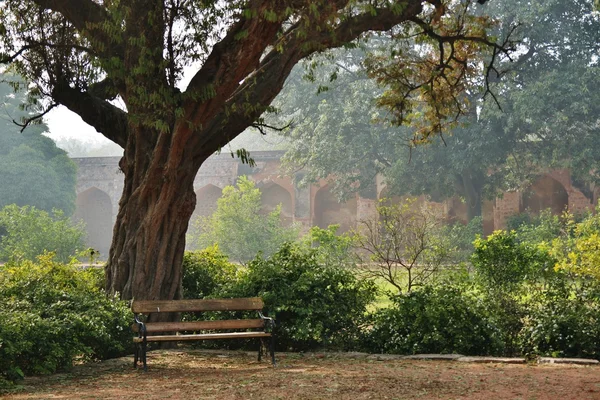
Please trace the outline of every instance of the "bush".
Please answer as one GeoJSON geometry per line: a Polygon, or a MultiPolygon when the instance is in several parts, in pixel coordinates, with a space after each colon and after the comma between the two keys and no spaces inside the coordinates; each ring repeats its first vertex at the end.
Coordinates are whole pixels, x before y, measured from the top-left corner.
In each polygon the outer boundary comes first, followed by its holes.
{"type": "Polygon", "coordinates": [[[237,266],[229,262],[227,256],[221,253],[217,245],[199,251],[184,253],[183,266],[183,277],[182,282],[184,298],[192,298],[217,297],[225,285],[230,283],[236,279],[237,266]]]}
{"type": "Polygon", "coordinates": [[[0,364],[0,377],[10,381],[28,374],[44,374],[71,367],[74,358],[93,359],[105,359],[125,354],[130,351],[131,343],[130,325],[133,318],[127,304],[114,297],[107,296],[98,286],[98,275],[95,271],[79,270],[73,266],[61,264],[53,260],[51,255],[44,255],[36,262],[25,261],[19,264],[9,264],[0,268],[0,364]]]}
{"type": "Polygon", "coordinates": [[[497,354],[503,347],[498,329],[489,322],[484,305],[476,298],[457,288],[449,287],[435,287],[428,286],[419,290],[395,297],[393,305],[389,308],[379,310],[373,316],[373,328],[366,333],[364,344],[367,351],[379,353],[411,354],[428,353],[458,353],[468,355],[482,355],[497,354]]]}
{"type": "Polygon", "coordinates": [[[479,234],[480,237],[483,233],[483,218],[479,216],[474,218],[465,225],[463,223],[459,222],[446,226],[442,228],[442,235],[446,236],[449,242],[455,247],[453,250],[449,261],[453,263],[459,263],[468,261],[474,250],[474,241],[479,234]]]}
{"type": "Polygon", "coordinates": [[[519,340],[522,354],[533,356],[572,357],[583,357],[600,359],[600,299],[597,292],[588,291],[576,296],[569,296],[562,292],[548,292],[531,302],[519,336],[519,340]]]}
{"type": "Polygon", "coordinates": [[[36,257],[46,252],[54,252],[58,261],[67,262],[83,248],[84,229],[80,224],[75,225],[60,210],[55,210],[50,214],[45,211],[28,206],[20,207],[13,204],[5,207],[0,212],[0,230],[1,234],[0,249],[0,261],[16,261],[25,260],[34,261],[36,257]]]}
{"type": "Polygon", "coordinates": [[[519,241],[515,231],[496,231],[485,239],[477,238],[474,243],[475,249],[471,259],[474,268],[483,286],[496,292],[510,293],[516,291],[527,279],[531,282],[552,273],[555,261],[549,254],[546,248],[519,241]]]}
{"type": "Polygon", "coordinates": [[[278,348],[290,350],[306,350],[326,346],[348,349],[356,343],[368,304],[375,299],[375,285],[369,281],[359,281],[348,269],[320,264],[319,248],[307,248],[300,245],[287,243],[267,260],[259,256],[248,264],[246,271],[235,284],[230,287],[228,293],[229,297],[244,297],[259,296],[264,299],[266,312],[277,319],[276,336],[278,348]]]}

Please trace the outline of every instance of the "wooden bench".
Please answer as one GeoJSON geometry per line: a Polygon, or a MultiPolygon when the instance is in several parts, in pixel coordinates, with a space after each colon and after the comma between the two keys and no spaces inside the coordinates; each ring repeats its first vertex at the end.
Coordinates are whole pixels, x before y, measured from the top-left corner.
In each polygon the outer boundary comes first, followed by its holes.
{"type": "Polygon", "coordinates": [[[253,298],[215,299],[167,300],[145,301],[134,300],[131,305],[135,321],[131,328],[138,334],[133,340],[135,344],[134,363],[134,368],[138,367],[138,360],[142,361],[144,370],[147,370],[146,355],[148,342],[194,341],[199,340],[260,338],[260,343],[257,360],[261,361],[262,351],[267,345],[266,338],[270,338],[269,349],[272,363],[275,367],[274,338],[272,330],[275,324],[273,319],[262,315],[264,305],[262,299],[258,297],[253,298]],[[256,311],[258,318],[246,319],[213,320],[182,322],[143,322],[139,314],[197,312],[212,312],[214,311],[220,312],[227,311],[256,311]],[[210,333],[197,333],[202,331],[210,331],[210,333]],[[230,330],[239,330],[234,332],[230,330]]]}

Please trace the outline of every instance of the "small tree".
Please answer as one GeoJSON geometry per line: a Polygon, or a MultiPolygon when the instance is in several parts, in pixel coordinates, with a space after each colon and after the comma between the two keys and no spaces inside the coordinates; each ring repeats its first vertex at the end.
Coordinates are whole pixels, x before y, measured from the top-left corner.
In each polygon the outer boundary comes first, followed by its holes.
{"type": "Polygon", "coordinates": [[[85,235],[83,226],[80,224],[74,225],[70,219],[59,210],[54,210],[51,214],[31,206],[19,207],[13,204],[5,207],[0,212],[0,260],[6,261],[35,260],[38,256],[46,252],[54,252],[58,262],[65,262],[76,255],[78,250],[84,249],[83,240],[85,235]]]}
{"type": "Polygon", "coordinates": [[[414,199],[408,199],[402,203],[389,205],[383,200],[377,208],[377,218],[360,221],[358,230],[355,234],[356,245],[361,262],[359,267],[367,277],[383,279],[388,282],[400,292],[410,292],[416,286],[422,285],[428,280],[450,259],[451,249],[450,243],[441,235],[442,220],[440,215],[427,205],[420,206],[416,204],[414,199]]]}
{"type": "Polygon", "coordinates": [[[355,265],[356,261],[353,252],[353,235],[346,233],[340,235],[336,234],[340,224],[329,225],[326,229],[315,226],[311,227],[309,231],[301,238],[301,243],[308,248],[312,247],[317,249],[315,254],[321,264],[329,266],[333,266],[346,267],[355,265]]]}
{"type": "Polygon", "coordinates": [[[223,189],[223,195],[217,202],[217,209],[210,217],[200,217],[194,222],[195,232],[189,235],[188,239],[194,247],[203,248],[217,244],[224,254],[236,261],[243,262],[254,258],[260,251],[266,256],[273,254],[284,242],[295,240],[298,236],[298,230],[295,226],[289,227],[282,227],[280,215],[281,211],[280,206],[268,214],[261,214],[261,193],[247,177],[241,176],[235,186],[228,186],[223,189]]]}
{"type": "Polygon", "coordinates": [[[569,213],[563,214],[564,224],[563,232],[552,240],[550,252],[557,260],[555,267],[556,270],[566,272],[587,280],[600,281],[600,233],[600,208],[596,210],[596,214],[589,215],[579,222],[575,222],[575,217],[569,213]]]}

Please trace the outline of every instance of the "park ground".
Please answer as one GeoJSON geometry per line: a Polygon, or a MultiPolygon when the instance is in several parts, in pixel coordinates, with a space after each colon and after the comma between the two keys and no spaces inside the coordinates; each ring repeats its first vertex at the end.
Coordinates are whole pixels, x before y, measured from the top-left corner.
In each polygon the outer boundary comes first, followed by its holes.
{"type": "Polygon", "coordinates": [[[508,399],[539,400],[600,399],[600,367],[571,365],[529,365],[468,363],[452,361],[378,360],[330,354],[301,355],[278,353],[278,364],[275,369],[267,361],[257,362],[254,354],[242,352],[212,352],[180,349],[150,352],[148,359],[150,371],[133,370],[131,357],[75,366],[71,372],[41,377],[25,378],[18,392],[4,394],[3,399],[217,399],[358,399],[508,399]]]}

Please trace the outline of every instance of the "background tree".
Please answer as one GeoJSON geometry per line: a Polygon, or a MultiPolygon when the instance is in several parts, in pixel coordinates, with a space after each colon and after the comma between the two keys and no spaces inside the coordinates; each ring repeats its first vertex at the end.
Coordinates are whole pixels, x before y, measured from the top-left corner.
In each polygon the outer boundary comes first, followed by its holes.
{"type": "Polygon", "coordinates": [[[199,249],[203,249],[217,244],[220,251],[231,259],[240,262],[244,262],[254,258],[261,251],[265,257],[271,256],[284,242],[296,240],[299,232],[296,227],[283,227],[281,221],[281,206],[266,214],[261,211],[261,192],[247,177],[243,176],[238,179],[236,186],[226,186],[223,190],[222,197],[218,199],[216,211],[210,217],[199,217],[194,223],[194,231],[189,236],[192,246],[199,249]]]}
{"type": "Polygon", "coordinates": [[[55,253],[57,262],[68,262],[84,249],[85,230],[81,224],[75,224],[59,210],[49,213],[30,206],[19,207],[13,204],[5,207],[0,211],[0,260],[20,262],[24,260],[35,261],[37,257],[47,252],[55,253]]]}
{"type": "Polygon", "coordinates": [[[29,126],[21,132],[21,128],[14,122],[20,123],[23,118],[28,118],[38,110],[40,106],[34,102],[24,109],[20,107],[28,102],[23,80],[12,74],[5,73],[0,75],[0,188],[0,208],[10,204],[16,204],[20,206],[29,205],[49,212],[56,208],[64,211],[67,215],[71,215],[75,208],[75,199],[76,167],[64,151],[60,150],[52,140],[42,134],[47,131],[47,126],[41,123],[29,126]]]}
{"type": "Polygon", "coordinates": [[[418,100],[428,108],[438,109],[438,91],[449,112],[427,114],[436,119],[460,113],[463,104],[448,101],[459,96],[467,79],[482,72],[471,67],[481,65],[474,60],[490,46],[497,52],[504,51],[487,37],[488,20],[471,16],[474,6],[471,1],[459,2],[435,0],[378,1],[266,0],[205,1],[193,0],[5,0],[0,11],[0,62],[7,62],[37,85],[37,90],[49,100],[48,109],[61,103],[125,150],[120,165],[125,181],[106,271],[108,289],[127,298],[173,298],[181,296],[181,267],[187,227],[196,203],[193,184],[198,169],[208,157],[253,124],[261,123],[260,117],[280,90],[294,65],[303,58],[362,38],[367,31],[393,31],[400,50],[420,43],[421,52],[396,53],[395,60],[402,63],[416,56],[420,74],[410,78],[416,83],[422,79],[425,84],[408,92],[404,106],[418,100]],[[192,63],[196,72],[184,90],[178,87],[184,68],[192,63]],[[119,96],[127,111],[109,102],[119,96]],[[451,76],[453,85],[443,83],[451,76]]]}
{"type": "MultiPolygon", "coordinates": [[[[570,168],[584,192],[590,192],[591,174],[599,157],[596,130],[597,112],[597,63],[600,21],[592,11],[590,1],[563,2],[551,0],[524,3],[515,1],[492,2],[486,12],[498,21],[498,35],[511,28],[513,22],[521,23],[515,36],[520,38],[521,55],[494,92],[483,102],[476,91],[465,91],[465,97],[470,104],[468,115],[441,135],[428,137],[428,146],[416,146],[414,131],[427,123],[426,113],[418,111],[409,116],[414,127],[390,127],[396,115],[394,108],[399,68],[408,67],[402,63],[388,65],[386,56],[377,57],[355,50],[353,59],[341,52],[334,55],[332,67],[309,76],[321,87],[326,84],[329,90],[320,93],[310,105],[312,113],[306,116],[293,109],[282,107],[282,115],[290,114],[296,123],[284,134],[292,144],[284,159],[290,170],[306,168],[305,182],[331,178],[339,198],[372,184],[377,172],[384,175],[389,195],[428,195],[437,202],[457,195],[466,202],[468,219],[481,215],[482,201],[506,190],[526,187],[543,171],[550,167],[570,168]],[[369,75],[377,77],[385,90],[378,89],[358,67],[367,63],[369,75]],[[328,82],[332,75],[337,78],[333,83],[328,82]],[[379,97],[378,103],[368,99],[379,97]]],[[[316,85],[307,80],[295,79],[283,91],[281,97],[287,100],[291,93],[317,91],[316,85]]],[[[395,43],[382,41],[393,54],[395,43]]]]}
{"type": "Polygon", "coordinates": [[[442,227],[443,221],[440,215],[431,208],[417,204],[414,199],[406,199],[403,203],[387,205],[382,201],[377,208],[377,216],[371,219],[360,221],[355,236],[355,246],[358,253],[364,259],[358,265],[365,277],[381,279],[387,282],[397,290],[398,294],[409,293],[416,287],[424,285],[433,278],[451,258],[452,245],[442,233],[442,227]]]}

